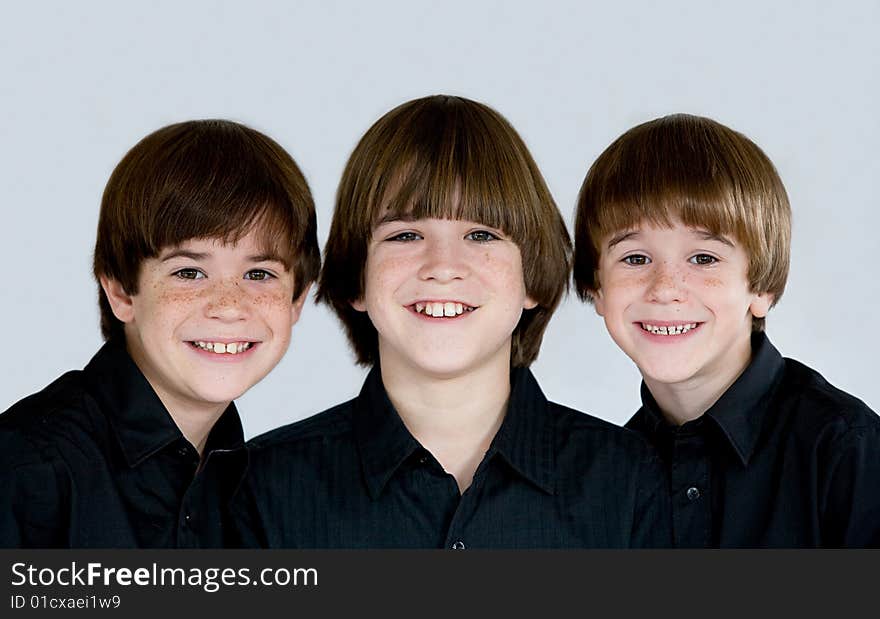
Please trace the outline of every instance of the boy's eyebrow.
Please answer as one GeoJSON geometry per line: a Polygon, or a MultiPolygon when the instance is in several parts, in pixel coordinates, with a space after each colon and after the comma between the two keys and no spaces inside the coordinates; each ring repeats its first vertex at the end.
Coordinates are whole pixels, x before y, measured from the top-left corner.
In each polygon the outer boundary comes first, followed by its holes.
{"type": "Polygon", "coordinates": [[[692,232],[702,240],[716,241],[726,245],[731,248],[735,248],[734,243],[724,236],[716,234],[704,229],[694,229],[692,232]]]}
{"type": "Polygon", "coordinates": [[[616,245],[624,241],[635,237],[639,235],[639,230],[629,230],[631,231],[622,232],[610,238],[607,245],[608,250],[612,248],[616,245]]]}
{"type": "MultiPolygon", "coordinates": [[[[209,257],[209,253],[203,252],[195,252],[190,250],[180,249],[174,249],[160,259],[163,263],[172,259],[180,257],[190,259],[196,261],[203,260],[209,257]]],[[[284,264],[284,260],[276,254],[272,253],[266,253],[247,256],[247,261],[252,262],[276,262],[284,264]]]]}
{"type": "Polygon", "coordinates": [[[273,253],[268,253],[264,254],[260,254],[248,256],[246,260],[253,262],[278,262],[283,264],[284,260],[278,255],[273,253]]]}
{"type": "Polygon", "coordinates": [[[383,216],[376,221],[375,225],[376,227],[387,223],[398,222],[410,222],[418,220],[411,213],[397,214],[386,212],[383,216]]]}
{"type": "Polygon", "coordinates": [[[163,263],[174,258],[181,257],[193,260],[203,260],[209,255],[204,252],[196,252],[178,248],[171,251],[160,259],[163,263]]]}

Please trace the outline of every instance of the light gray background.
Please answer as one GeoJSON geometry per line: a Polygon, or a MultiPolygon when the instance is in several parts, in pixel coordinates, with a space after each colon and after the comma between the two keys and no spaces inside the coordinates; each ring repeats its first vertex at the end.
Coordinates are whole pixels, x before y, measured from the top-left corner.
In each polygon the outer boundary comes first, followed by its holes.
{"type": "MultiPolygon", "coordinates": [[[[876,271],[880,126],[878,77],[880,2],[619,3],[599,2],[407,2],[26,2],[4,2],[0,39],[0,200],[4,225],[2,315],[4,352],[0,365],[0,410],[42,387],[64,371],[83,366],[101,344],[90,263],[100,197],[109,174],[122,155],[143,136],[165,124],[191,118],[223,117],[244,122],[273,136],[297,159],[309,181],[317,203],[320,242],[326,238],[337,181],[356,139],[385,111],[410,98],[441,92],[462,95],[488,103],[507,117],[527,142],[570,226],[577,191],[587,167],[608,143],[632,125],[671,112],[687,112],[711,116],[752,137],[777,164],[795,211],[792,268],[787,292],[768,320],[770,338],[784,353],[817,368],[833,383],[880,409],[880,388],[876,360],[880,290],[876,271]]],[[[337,322],[326,309],[309,302],[295,331],[290,351],[276,370],[239,400],[247,436],[311,415],[356,394],[365,371],[355,366],[337,322]]],[[[569,297],[551,323],[534,370],[549,398],[620,424],[638,406],[638,371],[611,341],[592,309],[569,297]]]]}

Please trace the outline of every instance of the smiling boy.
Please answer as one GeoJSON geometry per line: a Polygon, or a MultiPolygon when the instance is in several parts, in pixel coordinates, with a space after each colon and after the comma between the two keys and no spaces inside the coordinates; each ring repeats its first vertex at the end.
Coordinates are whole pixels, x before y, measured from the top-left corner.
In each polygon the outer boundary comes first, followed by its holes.
{"type": "Polygon", "coordinates": [[[372,367],[359,396],[328,411],[252,440],[250,473],[235,505],[244,544],[274,547],[339,548],[454,548],[626,547],[670,544],[664,481],[659,462],[639,435],[546,400],[528,366],[537,356],[544,331],[567,286],[570,269],[570,241],[562,219],[535,164],[519,136],[497,112],[480,103],[458,97],[434,96],[407,102],[384,115],[366,132],[352,153],[340,183],[319,286],[319,299],[329,304],[342,321],[360,363],[372,367]]]}
{"type": "Polygon", "coordinates": [[[680,547],[803,547],[878,546],[880,535],[880,418],[862,402],[828,384],[819,374],[796,361],[782,357],[764,333],[765,316],[783,293],[789,268],[790,208],[784,187],[770,159],[748,138],[708,118],[677,115],[653,120],[627,131],[604,151],[588,171],[578,199],[574,277],[580,297],[593,301],[615,343],[637,364],[643,378],[641,393],[643,405],[627,425],[650,439],[666,462],[671,486],[674,541],[680,547]]]}
{"type": "Polygon", "coordinates": [[[235,122],[212,120],[169,125],[145,137],[126,154],[110,176],[102,200],[94,258],[94,274],[98,282],[102,330],[106,343],[83,370],[67,373],[40,392],[22,400],[0,416],[0,545],[25,547],[192,547],[224,545],[226,538],[221,512],[244,472],[246,462],[240,418],[232,401],[264,377],[284,355],[308,289],[319,269],[314,207],[306,181],[290,156],[269,137],[235,122]]]}

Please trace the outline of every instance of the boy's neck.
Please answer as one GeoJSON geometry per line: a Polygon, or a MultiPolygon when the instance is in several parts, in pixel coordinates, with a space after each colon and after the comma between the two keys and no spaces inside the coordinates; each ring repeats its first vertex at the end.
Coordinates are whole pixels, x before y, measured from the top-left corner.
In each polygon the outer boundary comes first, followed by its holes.
{"type": "Polygon", "coordinates": [[[750,337],[744,343],[725,356],[723,367],[680,383],[663,383],[644,376],[645,383],[655,400],[667,422],[675,426],[680,426],[701,416],[713,406],[736,381],[750,363],[752,354],[750,337]]]}
{"type": "Polygon", "coordinates": [[[172,408],[163,400],[167,410],[185,438],[193,445],[201,458],[203,457],[207,439],[212,428],[229,405],[222,405],[216,410],[190,410],[180,407],[172,408]]]}
{"type": "Polygon", "coordinates": [[[459,376],[449,377],[431,377],[412,367],[383,358],[380,362],[383,383],[389,398],[409,431],[438,461],[448,473],[454,476],[462,494],[469,486],[476,470],[503,421],[510,392],[509,353],[507,358],[490,362],[459,376]]]}

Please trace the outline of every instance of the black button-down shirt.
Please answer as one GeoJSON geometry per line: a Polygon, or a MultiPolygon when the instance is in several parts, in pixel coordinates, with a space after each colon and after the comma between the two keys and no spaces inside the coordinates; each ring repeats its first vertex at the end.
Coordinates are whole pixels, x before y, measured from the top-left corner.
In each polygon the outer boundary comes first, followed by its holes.
{"type": "Polygon", "coordinates": [[[204,464],[200,471],[198,451],[186,440],[139,369],[121,345],[106,343],[82,371],[70,371],[40,392],[17,403],[0,416],[0,547],[214,547],[224,545],[221,507],[241,481],[246,465],[242,428],[235,406],[231,404],[212,429],[206,444],[204,464]]]}
{"type": "Polygon", "coordinates": [[[276,430],[251,441],[249,477],[233,504],[245,545],[311,548],[527,548],[646,547],[671,545],[667,487],[661,464],[646,441],[632,432],[546,400],[530,371],[521,368],[512,373],[512,390],[505,418],[466,491],[461,495],[455,480],[408,431],[386,395],[378,368],[373,368],[357,398],[306,420],[276,430]]]}
{"type": "Polygon", "coordinates": [[[762,332],[752,337],[753,358],[746,370],[704,415],[679,427],[668,426],[647,387],[642,383],[642,407],[626,425],[646,435],[656,446],[667,466],[671,490],[674,540],[677,547],[874,547],[880,545],[880,418],[861,401],[831,386],[816,372],[794,360],[783,358],[762,332]]]}

